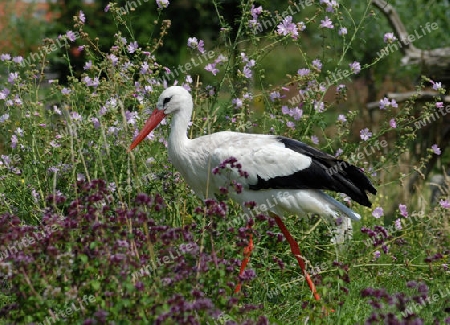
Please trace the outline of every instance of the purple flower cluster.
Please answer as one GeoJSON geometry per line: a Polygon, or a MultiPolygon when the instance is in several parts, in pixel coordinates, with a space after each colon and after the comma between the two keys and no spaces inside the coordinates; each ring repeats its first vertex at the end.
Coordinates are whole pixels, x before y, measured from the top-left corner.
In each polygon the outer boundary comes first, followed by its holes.
{"type": "Polygon", "coordinates": [[[249,23],[249,27],[254,30],[257,30],[262,28],[261,24],[258,21],[258,17],[263,11],[262,6],[256,7],[253,4],[252,7],[250,11],[252,18],[248,23],[249,23]]]}
{"type": "MultiPolygon", "coordinates": [[[[221,201],[217,201],[213,199],[207,199],[203,201],[205,203],[203,208],[201,207],[197,207],[196,212],[197,213],[203,213],[208,216],[216,216],[225,217],[227,214],[228,208],[225,202],[221,201]]],[[[221,194],[225,195],[229,192],[228,191],[225,187],[223,193],[221,190],[221,194]]]]}
{"type": "Polygon", "coordinates": [[[432,256],[428,256],[428,257],[424,259],[425,263],[432,263],[432,262],[440,260],[444,258],[444,257],[441,253],[437,253],[432,256]]]}
{"type": "Polygon", "coordinates": [[[386,97],[385,97],[379,101],[380,110],[381,109],[386,109],[388,107],[392,107],[397,108],[398,106],[395,99],[392,99],[392,101],[388,101],[390,100],[386,97]]]}
{"type": "Polygon", "coordinates": [[[221,54],[215,59],[216,60],[212,63],[210,63],[206,65],[204,69],[207,71],[211,72],[214,76],[217,75],[218,71],[219,72],[221,71],[217,68],[216,67],[217,64],[220,64],[227,61],[227,58],[221,54]]]}
{"type": "Polygon", "coordinates": [[[205,52],[204,47],[204,41],[202,40],[198,41],[196,37],[189,37],[188,39],[187,46],[193,49],[197,49],[200,53],[204,53],[205,52]]]}
{"type": "Polygon", "coordinates": [[[390,295],[384,288],[373,288],[369,287],[362,290],[360,295],[364,298],[369,299],[368,302],[373,309],[373,311],[369,317],[365,320],[364,324],[397,324],[401,325],[414,324],[425,324],[423,319],[422,319],[415,313],[431,301],[429,295],[429,288],[424,282],[409,281],[406,285],[407,288],[414,289],[414,292],[409,296],[403,292],[398,292],[390,295]]]}
{"type": "Polygon", "coordinates": [[[244,52],[242,52],[241,55],[242,62],[246,64],[245,65],[242,73],[246,79],[248,79],[252,78],[252,67],[254,67],[256,63],[255,60],[251,59],[248,58],[244,52]]]}
{"type": "Polygon", "coordinates": [[[291,36],[295,41],[298,37],[298,28],[296,24],[292,22],[293,17],[291,16],[286,16],[283,20],[277,27],[277,32],[279,35],[286,36],[291,36]]]}
{"type": "Polygon", "coordinates": [[[227,169],[228,168],[232,169],[235,168],[237,169],[237,173],[242,177],[248,178],[249,175],[247,171],[242,170],[242,164],[238,163],[236,158],[234,157],[229,157],[222,162],[216,167],[211,170],[214,175],[221,174],[221,170],[227,169]]]}
{"type": "MultiPolygon", "coordinates": [[[[153,324],[173,323],[180,324],[200,324],[207,320],[213,321],[224,313],[236,316],[235,310],[245,313],[260,307],[244,304],[232,294],[238,277],[239,260],[220,257],[206,245],[201,251],[194,232],[207,232],[207,238],[218,236],[217,222],[200,229],[195,223],[177,227],[161,224],[159,220],[167,220],[165,205],[160,195],[137,194],[133,206],[113,208],[114,197],[103,180],[95,180],[91,182],[79,181],[73,191],[77,195],[75,199],[70,199],[56,192],[46,198],[48,208],[43,212],[40,226],[24,225],[17,216],[6,214],[0,216],[1,262],[12,263],[13,269],[23,270],[13,273],[11,294],[15,297],[15,302],[0,308],[0,316],[14,321],[14,315],[26,313],[36,322],[43,322],[46,317],[54,317],[36,310],[33,298],[36,292],[55,306],[88,294],[96,298],[94,302],[85,306],[83,312],[71,316],[85,324],[109,323],[116,317],[118,310],[114,306],[132,306],[132,308],[120,308],[121,318],[138,323],[142,321],[142,310],[147,310],[146,321],[153,324]],[[69,292],[60,288],[70,288],[69,292]]],[[[204,207],[211,215],[222,216],[228,210],[225,203],[207,200],[204,207]]],[[[249,282],[257,275],[253,270],[247,270],[241,277],[240,281],[249,282]]],[[[264,316],[252,321],[250,317],[245,324],[268,324],[264,316]]],[[[229,159],[223,164],[237,166],[235,159],[229,159]]]]}
{"type": "Polygon", "coordinates": [[[373,245],[373,247],[381,246],[386,255],[389,249],[388,246],[384,244],[386,240],[391,238],[391,237],[388,232],[387,229],[382,226],[378,225],[376,225],[373,230],[369,228],[365,227],[361,227],[361,232],[368,235],[373,245]]]}
{"type": "Polygon", "coordinates": [[[298,106],[291,109],[290,109],[286,106],[282,106],[282,112],[284,115],[288,115],[294,118],[294,120],[300,120],[303,115],[303,110],[298,107],[298,106]]]}

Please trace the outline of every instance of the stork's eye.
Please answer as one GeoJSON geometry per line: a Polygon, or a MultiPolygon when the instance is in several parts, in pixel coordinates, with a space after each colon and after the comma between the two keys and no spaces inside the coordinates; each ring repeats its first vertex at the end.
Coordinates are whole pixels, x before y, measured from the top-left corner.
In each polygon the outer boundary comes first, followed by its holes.
{"type": "Polygon", "coordinates": [[[169,98],[164,98],[163,102],[163,106],[165,106],[169,101],[170,103],[171,97],[167,97],[169,98]]]}

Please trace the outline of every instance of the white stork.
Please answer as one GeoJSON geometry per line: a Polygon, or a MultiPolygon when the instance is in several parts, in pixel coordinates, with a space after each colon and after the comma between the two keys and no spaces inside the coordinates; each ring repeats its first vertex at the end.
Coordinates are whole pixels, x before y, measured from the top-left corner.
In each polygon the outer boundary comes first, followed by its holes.
{"type": "MultiPolygon", "coordinates": [[[[297,243],[286,228],[280,217],[308,213],[314,213],[335,218],[341,215],[357,221],[361,216],[321,191],[330,190],[346,194],[352,199],[362,205],[371,207],[366,191],[376,194],[376,190],[368,179],[360,169],[296,140],[274,135],[248,134],[226,131],[219,132],[194,139],[187,138],[187,130],[193,110],[193,100],[189,92],[181,86],[172,86],[163,91],[154,110],[141,131],[130,146],[128,152],[133,149],[168,115],[172,115],[170,135],[168,141],[168,154],[172,163],[199,197],[203,199],[219,193],[221,187],[226,187],[232,178],[242,184],[241,194],[230,193],[231,198],[243,205],[245,202],[254,201],[258,206],[276,198],[276,204],[269,205],[269,210],[289,244],[317,301],[319,297],[308,274],[297,243]],[[234,157],[248,175],[245,179],[236,169],[226,175],[216,174],[211,171],[229,157],[234,157]]],[[[244,259],[241,265],[241,275],[244,270],[253,247],[251,236],[249,245],[244,251],[244,259]]],[[[235,291],[240,290],[239,284],[235,291]]]]}

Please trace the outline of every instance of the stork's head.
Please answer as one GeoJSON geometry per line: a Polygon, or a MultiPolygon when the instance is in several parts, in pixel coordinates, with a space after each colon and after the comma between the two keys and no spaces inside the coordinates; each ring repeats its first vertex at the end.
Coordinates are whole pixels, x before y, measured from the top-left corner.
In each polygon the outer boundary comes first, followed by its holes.
{"type": "Polygon", "coordinates": [[[129,151],[133,150],[166,116],[170,114],[181,115],[185,115],[188,120],[192,113],[192,97],[186,89],[180,86],[171,86],[164,90],[160,96],[155,108],[143,128],[130,146],[128,150],[129,151]]]}

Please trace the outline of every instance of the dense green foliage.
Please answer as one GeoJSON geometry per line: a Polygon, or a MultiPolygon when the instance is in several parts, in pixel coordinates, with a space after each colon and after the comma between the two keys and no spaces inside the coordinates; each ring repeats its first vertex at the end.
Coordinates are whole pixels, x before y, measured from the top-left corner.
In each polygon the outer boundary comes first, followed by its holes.
{"type": "MultiPolygon", "coordinates": [[[[381,59],[373,55],[389,44],[382,38],[390,31],[384,19],[368,4],[331,6],[324,3],[305,7],[293,15],[294,26],[278,28],[288,4],[267,2],[259,13],[249,0],[227,10],[234,2],[185,2],[201,17],[209,17],[210,29],[194,18],[192,29],[186,29],[176,16],[181,4],[161,8],[149,1],[123,15],[123,3],[84,9],[85,21],[71,1],[57,27],[62,38],[45,41],[47,45],[62,44],[58,59],[70,68],[66,81],[45,83],[42,64],[1,56],[4,71],[0,87],[0,118],[2,142],[0,164],[0,274],[8,273],[0,299],[0,323],[53,323],[114,324],[355,324],[427,324],[448,322],[450,315],[448,198],[443,197],[436,206],[420,203],[426,195],[425,191],[405,202],[391,202],[407,176],[440,151],[432,148],[405,173],[397,167],[417,136],[419,120],[438,111],[439,102],[418,104],[411,100],[398,105],[392,101],[384,102],[379,125],[366,125],[356,106],[343,109],[356,78],[372,76],[381,85],[386,71],[398,70],[392,79],[407,75],[398,68],[398,52],[381,59]],[[251,218],[226,196],[201,201],[194,195],[168,160],[165,147],[169,129],[162,124],[134,152],[125,151],[143,124],[162,90],[176,81],[190,89],[196,106],[189,134],[190,138],[222,130],[279,134],[298,139],[363,167],[378,189],[370,210],[335,194],[363,217],[363,222],[354,225],[354,239],[342,245],[331,245],[333,226],[318,216],[285,216],[288,227],[299,242],[322,299],[314,302],[297,265],[273,220],[254,207],[251,218]],[[247,272],[238,278],[239,262],[250,231],[254,234],[255,247],[247,272]],[[399,207],[392,216],[396,224],[384,226],[382,209],[391,203],[399,207]],[[250,20],[273,22],[271,26],[258,31],[250,20]],[[83,46],[78,63],[69,54],[71,49],[83,46]],[[235,295],[234,288],[242,280],[243,292],[235,295]],[[75,41],[68,29],[81,35],[75,41]],[[188,47],[188,37],[197,37],[197,45],[191,40],[188,47]],[[328,16],[334,28],[325,27],[328,16]],[[76,14],[73,28],[69,16],[76,14]],[[348,33],[337,33],[345,26],[348,33]],[[199,41],[204,40],[204,54],[199,41]]],[[[413,30],[419,22],[436,21],[441,27],[446,18],[443,4],[429,14],[414,6],[407,12],[416,13],[417,22],[407,21],[413,30]]],[[[443,46],[448,37],[442,28],[435,31],[442,43],[423,37],[419,46],[443,46]]],[[[417,93],[431,82],[426,78],[416,78],[417,93]]],[[[436,87],[443,95],[447,90],[436,87]]]]}

